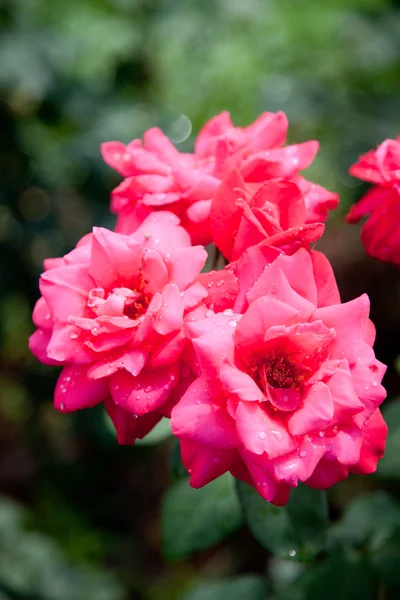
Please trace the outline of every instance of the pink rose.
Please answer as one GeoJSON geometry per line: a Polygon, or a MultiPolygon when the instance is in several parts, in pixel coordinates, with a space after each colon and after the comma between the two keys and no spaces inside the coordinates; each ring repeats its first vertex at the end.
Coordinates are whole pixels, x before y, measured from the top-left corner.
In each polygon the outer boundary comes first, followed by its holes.
{"type": "Polygon", "coordinates": [[[253,485],[264,498],[277,504],[286,504],[291,489],[301,481],[312,487],[324,489],[347,477],[350,471],[365,473],[374,471],[384,449],[387,430],[378,408],[386,394],[381,382],[386,367],[376,360],[372,347],[376,333],[369,317],[369,301],[366,295],[341,305],[332,269],[323,254],[300,249],[290,257],[262,244],[250,247],[233,267],[238,281],[239,291],[234,307],[216,315],[209,311],[206,319],[185,325],[191,336],[201,375],[194,381],[172,411],[171,423],[173,433],[181,439],[183,461],[189,472],[193,487],[200,487],[227,471],[253,485]]]}
{"type": "Polygon", "coordinates": [[[118,171],[125,179],[112,193],[111,210],[118,215],[117,231],[121,233],[132,233],[150,212],[156,210],[168,210],[174,212],[181,220],[181,224],[189,233],[193,243],[209,244],[212,240],[209,219],[211,201],[220,182],[225,179],[232,169],[239,170],[244,180],[258,185],[272,178],[297,178],[311,206],[309,216],[314,221],[326,216],[327,211],[337,206],[337,196],[301,178],[298,173],[311,164],[318,150],[318,142],[312,141],[290,146],[284,146],[288,127],[287,117],[282,113],[264,113],[250,126],[242,128],[233,126],[228,112],[224,112],[209,121],[198,134],[193,153],[180,153],[157,127],[144,132],[143,142],[137,138],[127,145],[117,142],[108,142],[101,145],[104,161],[118,171]]]}
{"type": "Polygon", "coordinates": [[[196,279],[208,256],[203,247],[191,246],[189,235],[179,224],[178,218],[171,213],[159,212],[151,214],[132,235],[124,235],[96,227],[73,251],[62,258],[47,260],[40,282],[41,297],[35,306],[33,319],[38,329],[30,338],[30,349],[43,363],[63,365],[55,391],[55,406],[62,411],[71,411],[92,406],[103,401],[118,430],[119,442],[126,443],[144,435],[159,419],[162,414],[169,414],[171,394],[179,382],[181,370],[181,355],[185,344],[184,321],[208,293],[196,279]]]}
{"type": "Polygon", "coordinates": [[[361,157],[357,163],[351,167],[350,172],[355,177],[377,184],[362,197],[350,210],[347,216],[347,222],[356,223],[369,214],[369,217],[362,229],[361,238],[367,252],[374,258],[400,266],[400,136],[395,140],[386,140],[375,150],[370,151],[361,157]]]}
{"type": "Polygon", "coordinates": [[[308,245],[319,238],[324,233],[324,225],[320,223],[314,223],[306,224],[306,206],[304,196],[298,185],[289,180],[281,179],[274,179],[260,186],[255,191],[253,186],[246,184],[238,172],[234,170],[219,187],[212,202],[210,216],[213,239],[215,244],[228,260],[236,260],[249,247],[265,240],[269,245],[277,247],[308,245]]]}
{"type": "Polygon", "coordinates": [[[288,121],[284,112],[272,113],[267,112],[262,114],[250,125],[243,128],[234,126],[227,111],[211,119],[201,130],[195,142],[195,155],[202,159],[213,158],[215,163],[214,172],[220,179],[224,179],[229,172],[234,169],[239,169],[244,179],[248,182],[262,182],[267,179],[279,177],[291,177],[311,164],[319,148],[318,141],[310,141],[300,144],[291,145],[282,147],[285,143],[288,129],[288,121]]]}

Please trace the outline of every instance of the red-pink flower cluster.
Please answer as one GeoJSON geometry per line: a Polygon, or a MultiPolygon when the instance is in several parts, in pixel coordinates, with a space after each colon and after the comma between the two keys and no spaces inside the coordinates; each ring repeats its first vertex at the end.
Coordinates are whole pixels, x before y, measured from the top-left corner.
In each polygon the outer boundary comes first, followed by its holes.
{"type": "Polygon", "coordinates": [[[279,178],[291,178],[302,191],[306,208],[306,222],[322,221],[326,219],[328,211],[337,207],[338,196],[300,176],[299,172],[311,164],[319,148],[318,142],[312,141],[284,147],[289,123],[284,113],[264,113],[251,125],[244,128],[234,127],[227,112],[223,112],[209,121],[200,132],[196,140],[194,153],[180,153],[159,129],[153,128],[144,133],[143,140],[135,139],[127,145],[117,142],[109,142],[102,145],[103,159],[126,179],[112,193],[111,210],[118,215],[117,232],[132,233],[146,216],[155,210],[169,210],[177,215],[195,243],[208,244],[213,241],[210,225],[210,211],[213,197],[219,185],[234,169],[239,171],[244,181],[251,184],[254,191],[268,180],[279,178]]]}
{"type": "Polygon", "coordinates": [[[400,136],[395,140],[387,139],[375,150],[371,150],[361,157],[357,163],[351,167],[350,172],[353,176],[376,185],[371,189],[352,207],[347,216],[347,222],[356,223],[369,214],[369,217],[362,229],[361,238],[367,252],[374,258],[400,266],[400,136]]]}
{"type": "Polygon", "coordinates": [[[386,394],[381,382],[386,368],[376,359],[372,348],[376,332],[369,318],[369,302],[367,296],[342,304],[330,264],[325,256],[309,247],[323,234],[327,210],[336,206],[337,196],[303,179],[298,172],[312,162],[318,146],[316,142],[284,147],[287,127],[286,115],[267,113],[247,128],[235,128],[225,112],[205,125],[197,138],[193,154],[180,154],[159,130],[153,129],[127,146],[114,142],[103,145],[104,158],[126,178],[112,194],[112,209],[118,213],[117,232],[95,227],[66,257],[46,260],[33,320],[38,329],[30,338],[31,351],[44,363],[63,366],[55,391],[55,406],[62,411],[73,411],[103,402],[116,428],[119,443],[128,444],[145,435],[163,417],[171,417],[172,433],[180,439],[182,458],[194,487],[202,486],[226,472],[253,485],[266,500],[283,505],[299,481],[322,490],[347,477],[349,472],[372,473],[384,451],[387,428],[378,409],[386,394]],[[213,242],[229,263],[223,270],[201,273],[207,254],[201,243],[213,242]]]}

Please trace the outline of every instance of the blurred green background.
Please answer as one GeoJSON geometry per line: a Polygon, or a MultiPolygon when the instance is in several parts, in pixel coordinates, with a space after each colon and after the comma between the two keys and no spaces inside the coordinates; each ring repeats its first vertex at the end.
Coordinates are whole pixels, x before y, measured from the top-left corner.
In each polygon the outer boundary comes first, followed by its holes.
{"type": "MultiPolygon", "coordinates": [[[[291,600],[343,598],[399,599],[400,595],[400,432],[399,377],[395,366],[400,349],[400,280],[398,270],[365,257],[357,227],[343,224],[347,209],[367,188],[346,173],[358,155],[385,139],[400,134],[400,2],[393,0],[78,0],[0,0],[0,302],[1,324],[0,411],[0,600],[187,600],[287,598],[291,600]],[[334,524],[327,531],[328,545],[310,566],[270,553],[238,522],[226,528],[226,540],[180,560],[167,560],[160,549],[160,516],[162,497],[170,481],[184,481],[177,449],[170,440],[131,448],[118,448],[101,408],[74,415],[61,415],[51,407],[56,371],[39,364],[27,351],[27,338],[33,329],[29,315],[38,296],[37,280],[45,257],[65,254],[94,224],[112,227],[115,219],[108,212],[109,192],[120,180],[100,159],[99,143],[116,139],[126,143],[153,125],[161,126],[180,149],[191,149],[193,138],[206,119],[223,110],[229,110],[236,125],[247,125],[263,111],[285,110],[290,120],[290,143],[318,138],[322,148],[307,177],[341,194],[341,204],[318,248],[326,251],[336,271],[344,301],[367,291],[372,300],[372,316],[378,331],[376,354],[390,366],[385,380],[389,395],[386,412],[390,430],[387,456],[375,477],[355,477],[329,491],[329,515],[334,524]]],[[[189,497],[185,505],[188,518],[199,515],[200,530],[208,527],[198,512],[202,496],[189,497]]]]}

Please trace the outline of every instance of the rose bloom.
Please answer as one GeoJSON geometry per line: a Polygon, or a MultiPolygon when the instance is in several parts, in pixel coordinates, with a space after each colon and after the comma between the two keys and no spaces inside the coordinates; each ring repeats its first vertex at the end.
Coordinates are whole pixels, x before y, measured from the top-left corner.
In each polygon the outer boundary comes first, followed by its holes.
{"type": "Polygon", "coordinates": [[[325,220],[329,209],[336,207],[338,200],[337,196],[302,178],[297,173],[309,166],[317,153],[319,145],[315,140],[300,144],[284,146],[289,122],[284,113],[264,113],[250,126],[242,128],[233,126],[228,112],[224,112],[209,121],[200,132],[196,140],[193,153],[180,153],[158,127],[144,132],[143,141],[135,139],[127,145],[117,142],[102,143],[102,154],[105,162],[118,171],[125,179],[112,193],[111,210],[118,215],[116,230],[122,233],[131,233],[152,210],[169,210],[175,213],[191,236],[193,243],[209,244],[212,240],[209,219],[211,201],[218,186],[233,169],[238,169],[246,182],[261,183],[275,177],[296,177],[299,185],[309,199],[309,217],[315,221],[325,220]]]}
{"type": "Polygon", "coordinates": [[[298,245],[306,245],[319,239],[324,231],[324,225],[320,223],[314,223],[306,224],[306,215],[307,211],[304,193],[297,184],[290,180],[280,179],[274,179],[262,185],[246,184],[238,171],[233,171],[219,187],[212,201],[210,216],[212,234],[214,243],[228,260],[236,260],[249,247],[265,240],[272,246],[279,247],[298,245]]]}
{"type": "Polygon", "coordinates": [[[97,228],[80,242],[74,250],[62,258],[47,260],[40,281],[41,297],[35,306],[33,320],[38,329],[30,338],[30,349],[43,363],[63,366],[55,391],[54,404],[61,411],[72,411],[92,406],[103,401],[116,427],[119,443],[132,443],[136,437],[143,437],[164,414],[169,414],[168,404],[183,372],[186,378],[190,373],[188,367],[181,364],[181,355],[185,344],[184,321],[208,293],[196,279],[207,257],[204,247],[191,247],[189,235],[179,224],[178,218],[171,213],[159,212],[148,217],[134,234],[128,236],[97,228]]]}
{"type": "Polygon", "coordinates": [[[361,238],[367,252],[374,258],[400,266],[400,136],[395,140],[386,140],[375,150],[371,151],[360,157],[359,161],[351,167],[350,173],[357,178],[376,184],[373,188],[364,195],[350,210],[347,216],[348,223],[356,223],[365,216],[370,215],[362,229],[361,238]]]}
{"type": "Polygon", "coordinates": [[[369,317],[369,301],[366,295],[341,305],[334,276],[328,261],[322,254],[301,249],[289,256],[265,245],[252,246],[232,268],[238,279],[239,292],[232,308],[216,314],[209,310],[207,319],[187,324],[198,363],[198,376],[172,410],[171,423],[173,433],[180,438],[183,461],[189,473],[192,487],[200,487],[227,471],[250,484],[267,500],[279,505],[286,504],[291,489],[301,481],[314,488],[324,489],[347,477],[349,472],[372,473],[384,451],[387,429],[378,407],[385,397],[385,389],[380,385],[386,367],[376,359],[372,348],[375,332],[369,317]]]}

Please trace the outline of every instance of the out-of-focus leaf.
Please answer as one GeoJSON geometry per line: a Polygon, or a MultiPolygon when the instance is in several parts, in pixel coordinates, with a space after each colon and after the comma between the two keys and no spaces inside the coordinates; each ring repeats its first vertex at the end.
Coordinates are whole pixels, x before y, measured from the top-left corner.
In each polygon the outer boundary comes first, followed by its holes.
{"type": "Polygon", "coordinates": [[[400,584],[400,508],[389,494],[377,492],[358,497],[348,506],[341,520],[332,526],[329,533],[329,544],[331,549],[336,547],[345,551],[352,551],[359,549],[366,555],[372,570],[382,582],[391,586],[400,584]]]}
{"type": "Polygon", "coordinates": [[[25,531],[23,525],[23,510],[11,501],[1,498],[0,503],[0,589],[4,588],[7,592],[18,597],[33,597],[38,600],[87,600],[92,597],[98,600],[122,600],[123,592],[118,582],[112,575],[87,568],[73,566],[66,562],[57,546],[47,537],[37,533],[25,531]]]}
{"type": "Polygon", "coordinates": [[[234,480],[230,474],[225,474],[200,489],[194,489],[190,487],[187,479],[181,480],[172,485],[165,496],[162,511],[162,544],[165,557],[173,559],[182,558],[195,552],[212,546],[240,527],[242,520],[241,510],[234,488],[234,480]]]}
{"type": "Polygon", "coordinates": [[[179,440],[177,438],[173,438],[169,457],[169,470],[171,475],[174,480],[183,478],[188,476],[188,473],[182,461],[181,455],[180,444],[179,440]]]}
{"type": "Polygon", "coordinates": [[[213,582],[202,582],[193,590],[184,596],[182,600],[266,600],[265,591],[265,583],[261,577],[253,576],[244,576],[240,577],[225,579],[213,582]]]}
{"type": "Polygon", "coordinates": [[[0,500],[0,542],[5,543],[14,539],[16,534],[23,526],[23,509],[13,501],[2,498],[0,500]]]}
{"type": "Polygon", "coordinates": [[[383,411],[384,418],[388,425],[388,434],[386,447],[384,457],[378,464],[378,474],[386,477],[395,478],[400,478],[400,399],[398,399],[389,403],[387,407],[383,411]]]}
{"type": "Polygon", "coordinates": [[[355,556],[332,556],[322,564],[310,566],[308,571],[285,590],[281,591],[278,595],[278,600],[371,600],[375,597],[374,582],[373,575],[367,561],[354,555],[355,556]]]}
{"type": "Polygon", "coordinates": [[[158,444],[165,441],[171,437],[172,435],[169,419],[164,418],[142,439],[138,439],[135,443],[136,446],[149,446],[158,444]]]}
{"type": "Polygon", "coordinates": [[[281,557],[294,558],[298,560],[309,560],[315,557],[325,546],[327,526],[328,522],[326,494],[301,485],[291,492],[291,497],[287,505],[283,507],[278,507],[267,502],[248,484],[238,481],[238,488],[239,496],[243,506],[246,520],[254,536],[267,550],[281,557]]]}
{"type": "Polygon", "coordinates": [[[389,495],[382,492],[376,492],[358,497],[348,506],[343,515],[341,520],[330,528],[329,535],[330,544],[334,545],[340,542],[353,547],[360,548],[367,545],[370,549],[378,549],[383,542],[392,535],[393,531],[400,526],[400,512],[399,508],[395,502],[389,495]]]}
{"type": "Polygon", "coordinates": [[[284,559],[282,559],[276,556],[271,556],[268,562],[268,577],[272,584],[274,589],[279,590],[284,590],[302,575],[308,567],[308,563],[284,559]]]}
{"type": "Polygon", "coordinates": [[[400,518],[398,524],[398,525],[389,538],[384,541],[373,553],[371,557],[371,564],[373,568],[380,580],[389,586],[400,586],[400,518]]]}

